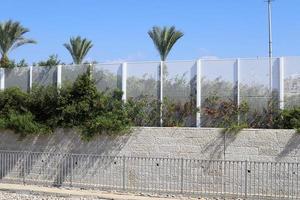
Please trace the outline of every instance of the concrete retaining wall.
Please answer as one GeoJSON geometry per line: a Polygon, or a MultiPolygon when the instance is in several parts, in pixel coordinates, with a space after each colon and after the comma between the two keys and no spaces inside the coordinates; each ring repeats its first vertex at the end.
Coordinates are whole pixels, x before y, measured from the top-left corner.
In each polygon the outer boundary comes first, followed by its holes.
{"type": "Polygon", "coordinates": [[[28,136],[25,138],[20,138],[19,136],[8,131],[2,131],[0,134],[0,150],[21,151],[48,152],[73,153],[85,154],[114,155],[139,156],[148,157],[159,157],[207,159],[219,159],[234,160],[265,161],[275,161],[300,162],[300,135],[293,130],[275,130],[247,129],[242,131],[236,135],[232,134],[223,134],[221,129],[203,128],[134,128],[131,134],[120,136],[112,136],[104,135],[98,136],[89,142],[81,140],[80,135],[71,130],[57,130],[53,135],[28,136]]]}

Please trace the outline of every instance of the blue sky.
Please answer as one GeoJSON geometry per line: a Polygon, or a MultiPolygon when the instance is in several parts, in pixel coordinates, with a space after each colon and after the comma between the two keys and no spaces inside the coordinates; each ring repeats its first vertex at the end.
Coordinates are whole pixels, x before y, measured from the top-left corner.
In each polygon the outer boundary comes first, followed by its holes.
{"type": "MultiPolygon", "coordinates": [[[[96,60],[102,62],[125,60],[158,60],[159,56],[147,34],[148,30],[154,25],[174,25],[186,34],[175,46],[169,57],[169,60],[194,59],[201,57],[214,56],[222,58],[235,57],[255,57],[268,55],[267,6],[264,0],[42,0],[0,0],[1,4],[0,21],[11,19],[20,21],[23,25],[31,30],[27,37],[32,38],[38,41],[38,45],[26,45],[10,53],[10,58],[18,60],[24,58],[30,63],[45,59],[51,54],[58,54],[60,59],[65,62],[71,62],[71,58],[62,44],[68,41],[71,36],[80,35],[92,39],[94,46],[86,60],[96,60]]],[[[273,5],[274,56],[300,55],[300,0],[276,0],[273,5]]]]}

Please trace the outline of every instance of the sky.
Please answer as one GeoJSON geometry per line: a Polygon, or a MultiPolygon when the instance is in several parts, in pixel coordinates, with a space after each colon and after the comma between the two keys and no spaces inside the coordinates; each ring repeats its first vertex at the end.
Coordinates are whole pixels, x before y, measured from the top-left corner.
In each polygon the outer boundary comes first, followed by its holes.
{"type": "MultiPolygon", "coordinates": [[[[29,63],[45,60],[50,54],[57,54],[63,62],[70,63],[72,60],[67,50],[63,47],[63,43],[68,42],[70,37],[79,35],[92,40],[94,45],[86,59],[88,61],[108,62],[125,61],[159,60],[159,56],[146,32],[153,26],[174,25],[186,35],[176,43],[167,60],[187,60],[208,57],[228,58],[261,57],[268,56],[268,36],[267,5],[264,0],[42,0],[0,0],[0,22],[10,19],[19,21],[31,31],[25,36],[37,40],[37,45],[26,45],[11,52],[8,57],[17,60],[24,59],[29,63]]],[[[300,55],[300,0],[276,0],[273,4],[273,42],[274,56],[291,56],[300,55]]]]}

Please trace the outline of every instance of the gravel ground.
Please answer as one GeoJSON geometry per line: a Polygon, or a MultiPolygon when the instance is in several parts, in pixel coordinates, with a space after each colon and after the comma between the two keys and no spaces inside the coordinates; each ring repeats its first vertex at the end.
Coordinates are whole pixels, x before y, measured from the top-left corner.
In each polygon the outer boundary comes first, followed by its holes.
{"type": "MultiPolygon", "coordinates": [[[[91,197],[75,197],[63,196],[46,194],[42,194],[30,192],[16,192],[4,191],[0,191],[0,200],[108,200],[108,198],[102,199],[103,198],[91,197]]],[[[198,200],[221,200],[218,198],[209,198],[211,199],[206,198],[202,198],[198,200]]],[[[153,199],[158,200],[156,199],[161,199],[163,200],[165,198],[153,198],[149,197],[149,199],[153,199]]],[[[175,198],[173,199],[177,199],[177,200],[179,199],[175,198]]]]}
{"type": "MultiPolygon", "coordinates": [[[[84,190],[72,188],[59,188],[38,186],[34,185],[30,185],[10,184],[0,183],[0,200],[220,200],[225,198],[189,198],[181,196],[165,195],[167,196],[153,195],[141,194],[123,193],[103,191],[93,190],[84,190]]],[[[225,200],[233,200],[233,198],[229,198],[225,200]]],[[[241,199],[234,198],[234,200],[239,200],[241,199]]]]}
{"type": "MultiPolygon", "coordinates": [[[[0,200],[107,200],[109,199],[95,198],[88,197],[90,198],[84,197],[70,197],[54,195],[42,194],[27,192],[21,192],[23,193],[18,192],[14,192],[0,191],[0,200]]],[[[219,200],[215,198],[213,199],[208,199],[204,198],[199,200],[219,200]]],[[[155,199],[159,199],[159,198],[152,198],[155,199]]],[[[161,198],[160,199],[164,199],[165,198],[161,198]]],[[[151,199],[151,197],[148,198],[151,199]]]]}
{"type": "Polygon", "coordinates": [[[93,198],[75,197],[66,197],[54,195],[41,194],[27,193],[21,193],[5,192],[1,191],[0,194],[0,200],[105,200],[103,199],[97,198],[93,198]]]}

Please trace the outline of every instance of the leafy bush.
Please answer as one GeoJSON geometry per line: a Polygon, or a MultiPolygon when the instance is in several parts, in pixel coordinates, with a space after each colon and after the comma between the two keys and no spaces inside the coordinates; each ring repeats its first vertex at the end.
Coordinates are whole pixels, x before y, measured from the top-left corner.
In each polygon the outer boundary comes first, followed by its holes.
{"type": "Polygon", "coordinates": [[[247,103],[243,102],[242,102],[239,107],[234,100],[230,99],[223,99],[219,97],[215,96],[211,96],[211,97],[205,99],[203,105],[203,116],[204,114],[203,125],[205,126],[212,127],[229,128],[237,125],[238,123],[238,117],[240,117],[240,123],[242,124],[246,124],[246,114],[249,110],[249,107],[247,103]]]}
{"type": "Polygon", "coordinates": [[[174,101],[167,98],[164,98],[164,102],[162,107],[163,109],[163,126],[167,127],[171,127],[176,126],[176,127],[189,126],[194,126],[195,124],[195,118],[196,114],[199,110],[196,105],[196,100],[192,98],[189,102],[174,101]]]}
{"type": "Polygon", "coordinates": [[[129,98],[126,105],[127,113],[130,119],[132,124],[136,126],[147,126],[151,127],[155,126],[159,126],[160,117],[160,113],[159,108],[160,104],[158,100],[150,97],[148,96],[140,96],[136,98],[129,98]]]}
{"type": "Polygon", "coordinates": [[[13,112],[9,113],[7,117],[4,122],[4,127],[10,129],[14,130],[15,132],[19,133],[23,136],[27,134],[32,134],[45,133],[49,132],[49,128],[45,125],[39,123],[34,120],[34,116],[29,112],[22,114],[13,112]]]}
{"type": "Polygon", "coordinates": [[[122,100],[122,92],[117,90],[111,93],[101,93],[97,91],[94,81],[88,72],[77,78],[73,85],[65,87],[59,90],[53,86],[43,87],[45,86],[34,87],[30,93],[23,92],[18,88],[10,88],[0,93],[0,128],[4,128],[11,129],[23,135],[29,134],[50,132],[59,127],[78,128],[82,133],[84,138],[89,138],[98,133],[117,133],[128,130],[131,124],[126,107],[122,100]]]}
{"type": "Polygon", "coordinates": [[[297,133],[300,129],[300,107],[295,107],[295,108],[283,110],[280,114],[276,119],[276,128],[290,129],[293,128],[297,130],[297,133]]]}
{"type": "Polygon", "coordinates": [[[28,65],[24,59],[23,59],[18,62],[17,62],[14,60],[3,59],[5,60],[0,63],[0,67],[4,68],[8,68],[23,67],[28,67],[28,65]]]}

